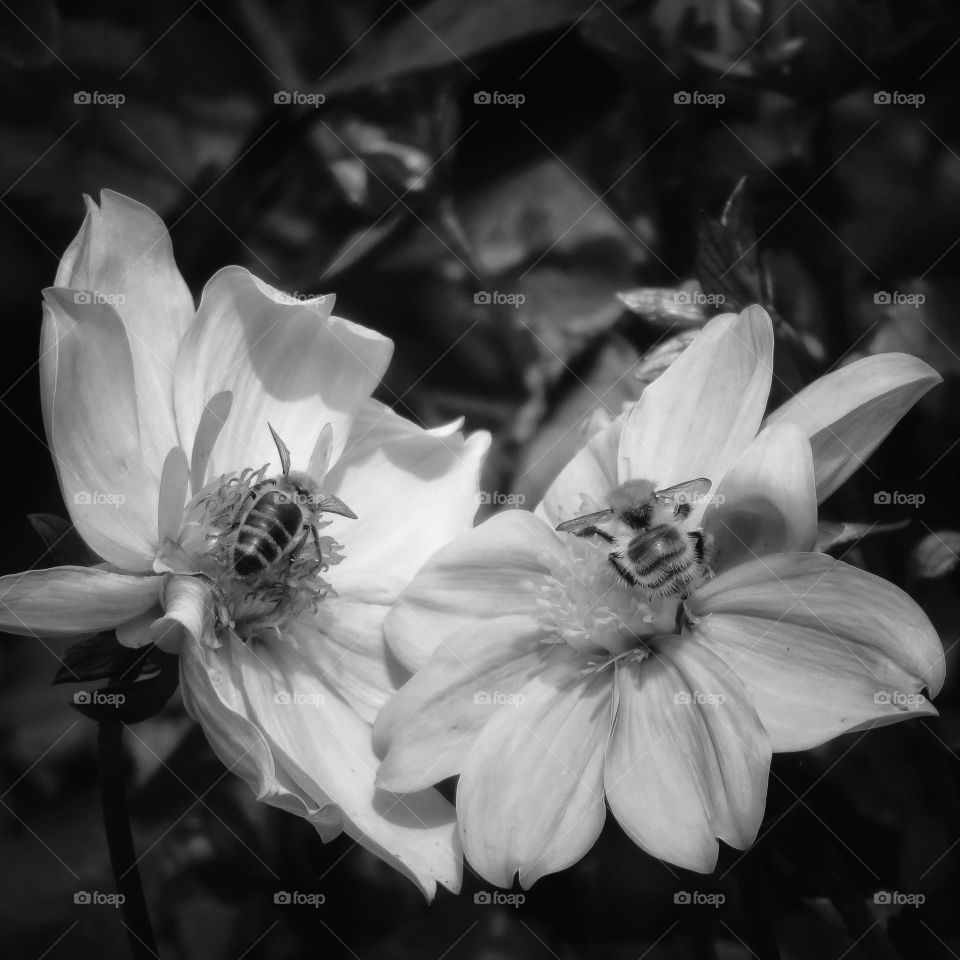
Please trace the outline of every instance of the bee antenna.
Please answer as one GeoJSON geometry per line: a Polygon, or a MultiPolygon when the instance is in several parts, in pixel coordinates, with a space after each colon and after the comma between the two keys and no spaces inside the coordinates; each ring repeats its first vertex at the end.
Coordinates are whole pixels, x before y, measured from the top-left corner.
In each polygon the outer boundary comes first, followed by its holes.
{"type": "Polygon", "coordinates": [[[281,463],[282,473],[285,477],[289,475],[291,463],[291,459],[289,450],[283,441],[274,429],[271,424],[267,423],[277,448],[281,463]]]}

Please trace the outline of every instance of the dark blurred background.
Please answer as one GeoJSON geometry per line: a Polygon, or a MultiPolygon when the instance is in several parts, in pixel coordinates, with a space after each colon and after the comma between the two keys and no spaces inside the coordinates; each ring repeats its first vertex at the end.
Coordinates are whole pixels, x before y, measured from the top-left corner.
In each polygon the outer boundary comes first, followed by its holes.
{"type": "MultiPolygon", "coordinates": [[[[934,0],[661,0],[433,0],[429,2],[202,0],[145,4],[0,0],[0,255],[5,323],[0,394],[5,466],[2,574],[53,562],[25,518],[31,512],[65,513],[42,432],[37,367],[41,293],[83,217],[82,194],[110,187],[154,207],[169,225],[179,266],[196,295],[216,268],[238,262],[289,294],[337,293],[337,313],[391,335],[397,351],[379,397],[430,427],[460,415],[495,437],[483,487],[532,506],[581,440],[584,419],[600,406],[616,414],[714,312],[761,301],[775,316],[778,350],[773,404],[825,371],[863,355],[899,349],[925,358],[946,380],[907,417],[862,472],[822,508],[834,552],[906,587],[928,611],[951,655],[958,631],[960,286],[960,6],[934,0]],[[878,492],[903,492],[922,504],[884,503],[878,492]]],[[[939,718],[846,737],[816,752],[775,758],[766,823],[749,855],[724,850],[714,878],[688,876],[645,857],[610,822],[593,852],[573,869],[540,881],[518,906],[474,902],[489,887],[468,872],[460,898],[442,892],[429,908],[412,885],[344,838],[324,847],[307,824],[254,803],[245,786],[223,771],[174,698],[160,716],[130,728],[127,739],[136,843],[163,956],[215,960],[300,957],[411,958],[948,958],[960,952],[960,784],[957,686],[949,674],[939,718]],[[322,907],[274,905],[277,889],[324,894],[322,907]],[[717,894],[710,905],[684,904],[678,891],[717,894]],[[913,903],[885,903],[881,891],[899,891],[913,903]]],[[[70,708],[71,687],[51,685],[62,647],[9,638],[0,649],[0,934],[8,958],[124,956],[127,940],[116,908],[74,903],[78,891],[113,891],[98,808],[94,725],[70,708]]]]}

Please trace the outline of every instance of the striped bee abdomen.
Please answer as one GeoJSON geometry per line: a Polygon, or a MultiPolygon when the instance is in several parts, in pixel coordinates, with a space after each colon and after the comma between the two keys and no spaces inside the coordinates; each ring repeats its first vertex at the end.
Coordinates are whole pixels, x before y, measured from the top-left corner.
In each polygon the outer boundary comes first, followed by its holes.
{"type": "Polygon", "coordinates": [[[234,570],[241,578],[261,574],[281,556],[301,530],[304,520],[301,508],[281,491],[271,490],[260,496],[244,518],[237,535],[233,550],[234,570]]]}

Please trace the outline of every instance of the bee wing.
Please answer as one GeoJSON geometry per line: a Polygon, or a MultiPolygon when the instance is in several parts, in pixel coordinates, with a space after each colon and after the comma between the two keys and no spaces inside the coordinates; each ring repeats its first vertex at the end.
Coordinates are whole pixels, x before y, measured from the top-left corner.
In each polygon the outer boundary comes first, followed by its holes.
{"type": "Polygon", "coordinates": [[[352,519],[357,519],[357,515],[338,497],[334,495],[328,495],[321,500],[319,504],[320,510],[325,513],[334,513],[352,519]]]}
{"type": "Polygon", "coordinates": [[[606,509],[566,521],[562,522],[556,527],[556,531],[561,532],[569,532],[576,533],[614,514],[615,511],[611,508],[606,509]]]}
{"type": "Polygon", "coordinates": [[[656,499],[665,502],[693,502],[706,496],[711,489],[712,481],[707,478],[698,478],[656,491],[654,495],[656,499]]]}

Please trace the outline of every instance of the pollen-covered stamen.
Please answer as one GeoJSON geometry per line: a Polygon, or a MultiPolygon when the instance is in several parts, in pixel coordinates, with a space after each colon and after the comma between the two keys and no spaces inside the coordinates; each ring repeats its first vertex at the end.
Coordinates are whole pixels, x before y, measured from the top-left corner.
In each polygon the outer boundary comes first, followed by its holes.
{"type": "Polygon", "coordinates": [[[188,504],[186,521],[181,536],[181,544],[195,559],[196,570],[210,581],[214,631],[217,641],[267,639],[287,636],[286,626],[308,609],[316,610],[319,603],[336,592],[322,574],[343,559],[341,546],[334,538],[318,533],[330,523],[317,518],[327,500],[304,497],[289,489],[285,478],[266,478],[267,465],[258,470],[245,469],[239,474],[222,477],[207,486],[188,504]],[[271,533],[269,511],[279,504],[292,507],[298,522],[284,527],[277,519],[271,533]],[[249,518],[256,508],[259,527],[249,518]],[[256,541],[257,530],[263,530],[263,541],[256,541]]]}
{"type": "Polygon", "coordinates": [[[596,658],[590,661],[600,667],[612,658],[629,652],[646,655],[646,638],[676,631],[678,605],[675,600],[648,600],[643,594],[619,582],[608,561],[609,547],[570,537],[567,545],[570,553],[568,567],[562,571],[554,568],[553,575],[537,586],[537,604],[542,612],[538,621],[547,634],[547,642],[566,643],[580,652],[596,658]]]}

